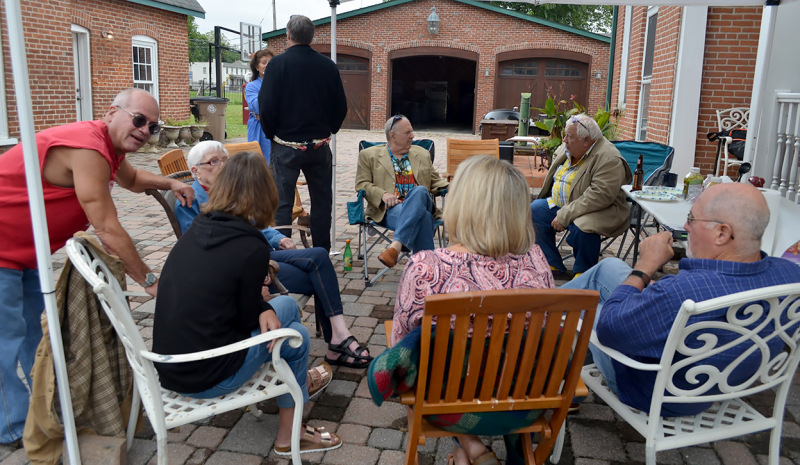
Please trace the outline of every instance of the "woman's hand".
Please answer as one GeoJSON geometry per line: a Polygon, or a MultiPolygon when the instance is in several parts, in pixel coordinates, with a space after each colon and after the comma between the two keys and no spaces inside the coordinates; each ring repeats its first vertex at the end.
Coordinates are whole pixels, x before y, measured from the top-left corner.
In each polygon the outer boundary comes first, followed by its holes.
{"type": "MultiPolygon", "coordinates": [[[[281,329],[281,324],[274,310],[270,309],[263,312],[259,315],[259,323],[260,329],[262,334],[272,330],[281,329]]],[[[270,352],[271,352],[275,341],[270,341],[267,346],[270,352]]]]}
{"type": "Polygon", "coordinates": [[[288,237],[285,237],[279,241],[279,249],[284,250],[292,250],[296,249],[296,246],[292,239],[288,237]]]}

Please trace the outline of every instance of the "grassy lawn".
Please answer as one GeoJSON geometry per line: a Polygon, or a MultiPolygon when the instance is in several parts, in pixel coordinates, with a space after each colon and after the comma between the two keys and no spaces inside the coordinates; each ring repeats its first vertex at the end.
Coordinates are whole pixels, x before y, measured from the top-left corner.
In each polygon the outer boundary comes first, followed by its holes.
{"type": "MultiPolygon", "coordinates": [[[[243,111],[242,104],[242,94],[239,92],[226,92],[224,96],[230,100],[226,109],[226,130],[228,138],[246,137],[247,133],[247,129],[246,124],[242,124],[242,115],[243,111]]],[[[190,97],[196,96],[196,91],[190,91],[190,97]]]]}

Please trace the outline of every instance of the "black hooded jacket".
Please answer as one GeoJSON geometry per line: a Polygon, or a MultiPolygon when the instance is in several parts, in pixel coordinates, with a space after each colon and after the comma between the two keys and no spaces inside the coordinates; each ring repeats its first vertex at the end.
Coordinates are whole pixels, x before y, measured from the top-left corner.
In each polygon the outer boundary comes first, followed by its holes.
{"type": "MultiPolygon", "coordinates": [[[[162,354],[181,354],[210,349],[247,339],[258,326],[258,315],[271,307],[261,297],[261,288],[269,269],[269,246],[260,231],[243,219],[218,212],[197,215],[192,225],[180,239],[167,258],[159,282],[154,322],[153,351],[162,354]]],[[[238,352],[202,361],[178,364],[156,364],[162,385],[166,388],[184,393],[202,392],[234,374],[243,363],[247,351],[238,352]]]]}

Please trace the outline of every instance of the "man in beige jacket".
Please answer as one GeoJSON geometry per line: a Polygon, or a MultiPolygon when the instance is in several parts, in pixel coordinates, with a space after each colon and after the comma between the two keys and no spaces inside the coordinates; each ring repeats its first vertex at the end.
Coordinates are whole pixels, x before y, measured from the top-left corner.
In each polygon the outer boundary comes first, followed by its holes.
{"type": "Polygon", "coordinates": [[[394,230],[394,239],[390,246],[379,255],[378,259],[386,266],[393,267],[396,263],[402,247],[406,247],[414,252],[434,249],[433,230],[434,219],[440,215],[429,194],[438,192],[449,185],[433,167],[430,152],[421,147],[412,145],[414,134],[410,121],[404,115],[396,115],[387,121],[385,127],[387,144],[363,149],[359,155],[355,187],[356,191],[365,190],[367,203],[366,216],[376,222],[394,230]]]}
{"type": "Polygon", "coordinates": [[[569,229],[567,243],[573,247],[575,259],[572,272],[578,275],[598,263],[601,236],[615,236],[623,233],[628,224],[629,208],[622,185],[631,183],[632,175],[629,165],[613,144],[606,139],[594,119],[584,113],[569,118],[565,127],[563,143],[556,151],[542,189],[537,198],[530,206],[536,235],[536,244],[541,247],[556,277],[566,275],[566,269],[555,242],[555,233],[569,229]]]}

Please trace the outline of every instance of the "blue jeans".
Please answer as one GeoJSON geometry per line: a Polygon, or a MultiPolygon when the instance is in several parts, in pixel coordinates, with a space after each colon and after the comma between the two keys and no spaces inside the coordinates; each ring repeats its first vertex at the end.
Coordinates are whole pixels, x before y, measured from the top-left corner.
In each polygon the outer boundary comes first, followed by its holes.
{"type": "Polygon", "coordinates": [[[398,241],[415,253],[422,250],[430,250],[434,248],[433,234],[434,228],[433,209],[433,202],[427,189],[422,186],[415,186],[406,196],[402,203],[388,209],[381,224],[394,230],[394,240],[398,241]]]}
{"type": "Polygon", "coordinates": [[[0,443],[10,443],[22,437],[29,404],[29,391],[16,372],[20,363],[29,386],[32,384],[31,373],[37,347],[42,337],[41,314],[44,308],[44,300],[41,293],[38,271],[30,269],[20,270],[0,268],[0,443]]]}
{"type": "MultiPolygon", "coordinates": [[[[559,207],[550,208],[546,199],[537,199],[532,202],[530,207],[536,236],[535,242],[542,250],[550,266],[561,271],[567,271],[556,245],[555,237],[556,231],[551,225],[557,214],[559,207]]],[[[573,222],[567,228],[569,232],[566,241],[573,249],[575,259],[573,267],[573,273],[582,273],[598,263],[601,243],[600,234],[582,232],[573,222]]]]}
{"type": "MultiPolygon", "coordinates": [[[[632,269],[623,261],[613,257],[604,259],[578,277],[561,286],[562,289],[581,289],[594,290],[600,292],[600,298],[597,308],[593,328],[595,328],[599,320],[603,304],[618,286],[622,284],[630,273],[632,269]]],[[[605,378],[610,389],[618,395],[615,372],[611,358],[591,343],[589,347],[595,364],[605,378]]]]}
{"type": "Polygon", "coordinates": [[[343,307],[340,294],[338,279],[333,266],[326,250],[318,247],[308,249],[288,250],[280,250],[272,251],[270,257],[281,265],[277,277],[290,293],[305,294],[313,294],[315,302],[315,309],[316,317],[319,322],[326,342],[330,342],[332,335],[330,317],[343,314],[343,307]]]}
{"type": "MultiPolygon", "coordinates": [[[[301,322],[296,302],[293,298],[286,296],[280,296],[268,301],[276,313],[282,328],[289,328],[297,330],[303,338],[303,344],[297,348],[293,348],[287,343],[282,344],[281,351],[281,356],[287,363],[294,374],[303,393],[304,403],[308,400],[308,394],[306,381],[308,365],[309,341],[308,331],[301,322]]],[[[195,398],[212,398],[233,392],[250,379],[264,363],[271,360],[271,354],[266,344],[251,346],[242,365],[235,374],[222,381],[215,386],[199,393],[185,394],[195,398]]],[[[279,408],[294,408],[294,401],[288,393],[275,398],[279,408]]],[[[251,336],[259,335],[261,329],[257,328],[252,331],[251,336]]]]}

